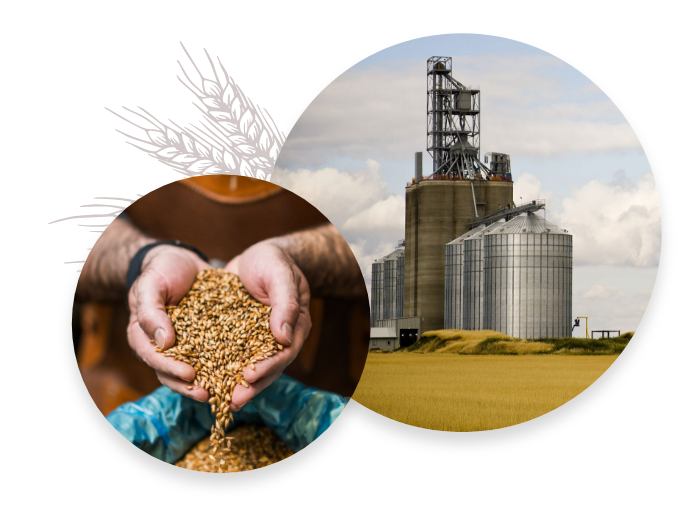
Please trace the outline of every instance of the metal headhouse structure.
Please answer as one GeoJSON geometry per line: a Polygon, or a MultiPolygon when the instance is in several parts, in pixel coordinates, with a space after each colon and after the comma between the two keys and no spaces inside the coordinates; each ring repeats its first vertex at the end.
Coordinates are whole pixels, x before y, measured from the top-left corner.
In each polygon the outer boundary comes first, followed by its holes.
{"type": "Polygon", "coordinates": [[[428,59],[427,66],[428,85],[427,128],[427,150],[433,158],[433,174],[439,176],[457,176],[462,179],[488,179],[492,171],[480,161],[480,90],[472,87],[467,87],[452,77],[452,58],[435,56],[428,59]]]}

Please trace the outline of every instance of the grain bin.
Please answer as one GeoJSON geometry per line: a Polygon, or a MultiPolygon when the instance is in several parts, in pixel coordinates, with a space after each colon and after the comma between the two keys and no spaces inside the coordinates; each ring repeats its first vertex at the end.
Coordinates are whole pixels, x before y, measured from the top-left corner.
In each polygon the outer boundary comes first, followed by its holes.
{"type": "Polygon", "coordinates": [[[390,319],[403,317],[404,260],[405,256],[405,248],[400,245],[395,251],[383,258],[383,276],[384,290],[383,319],[390,319]]]}
{"type": "Polygon", "coordinates": [[[547,337],[566,337],[571,335],[572,285],[572,236],[566,231],[548,222],[542,217],[530,213],[517,216],[504,223],[499,223],[487,229],[483,235],[485,298],[485,328],[525,339],[535,339],[547,337]]]}
{"type": "Polygon", "coordinates": [[[384,311],[384,279],[383,275],[384,263],[383,259],[379,259],[374,261],[372,265],[371,298],[371,326],[375,328],[377,320],[383,319],[384,311]]]}
{"type": "Polygon", "coordinates": [[[485,225],[480,226],[458,237],[446,245],[445,278],[445,292],[444,325],[444,329],[464,329],[463,324],[463,268],[464,256],[463,244],[466,239],[479,232],[485,229],[485,225]]]}
{"type": "Polygon", "coordinates": [[[485,294],[483,237],[486,232],[505,222],[499,221],[480,229],[463,240],[462,248],[463,254],[462,299],[462,328],[468,330],[481,330],[486,328],[484,322],[485,294]]]}

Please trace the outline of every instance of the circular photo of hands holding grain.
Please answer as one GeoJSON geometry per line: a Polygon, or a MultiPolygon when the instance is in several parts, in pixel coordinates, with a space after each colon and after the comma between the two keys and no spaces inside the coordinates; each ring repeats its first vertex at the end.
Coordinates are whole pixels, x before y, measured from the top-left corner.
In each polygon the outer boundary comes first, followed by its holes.
{"type": "Polygon", "coordinates": [[[149,455],[186,469],[217,473],[245,471],[273,464],[306,447],[325,431],[341,413],[359,381],[367,354],[370,325],[369,304],[365,284],[353,253],[341,235],[317,209],[298,196],[271,183],[246,177],[214,175],[190,178],[159,188],[133,203],[107,227],[86,260],[78,282],[73,312],[74,344],[82,377],[97,407],[122,436],[149,455]]]}

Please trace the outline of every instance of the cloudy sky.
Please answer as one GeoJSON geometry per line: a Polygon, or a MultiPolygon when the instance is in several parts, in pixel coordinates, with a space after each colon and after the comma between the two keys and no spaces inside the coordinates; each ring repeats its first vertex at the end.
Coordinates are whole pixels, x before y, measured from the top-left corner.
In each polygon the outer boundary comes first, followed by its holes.
{"type": "Polygon", "coordinates": [[[648,161],[630,125],[609,98],[583,74],[554,56],[525,44],[494,37],[470,35],[450,35],[419,39],[394,46],[367,58],[340,76],[317,96],[290,132],[279,158],[272,180],[304,197],[319,208],[337,226],[352,247],[369,284],[371,261],[392,251],[404,234],[405,185],[413,175],[414,152],[424,151],[424,173],[430,173],[431,158],[426,151],[426,60],[431,56],[453,56],[453,76],[462,83],[481,88],[481,154],[491,151],[508,153],[511,157],[516,201],[546,198],[548,219],[574,235],[574,315],[589,316],[591,329],[635,330],[645,310],[656,278],[661,236],[659,201],[648,161]]]}

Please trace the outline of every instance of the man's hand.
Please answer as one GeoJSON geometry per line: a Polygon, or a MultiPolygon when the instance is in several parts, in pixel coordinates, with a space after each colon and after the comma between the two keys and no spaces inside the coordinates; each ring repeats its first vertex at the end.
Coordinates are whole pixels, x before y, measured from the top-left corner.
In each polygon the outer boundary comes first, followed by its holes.
{"type": "Polygon", "coordinates": [[[189,250],[173,246],[157,246],[148,253],[143,262],[141,274],[132,286],[128,297],[131,314],[127,332],[129,345],[144,362],[154,369],[160,382],[174,391],[201,401],[208,401],[209,392],[200,387],[189,391],[187,387],[194,380],[195,372],[192,366],[157,352],[155,346],[149,342],[153,339],[161,349],[166,350],[175,344],[175,333],[170,319],[167,315],[165,307],[171,305],[177,305],[190,289],[198,272],[210,266],[189,250]]]}
{"type": "Polygon", "coordinates": [[[249,389],[239,385],[235,387],[231,402],[231,410],[237,411],[257,394],[273,382],[296,357],[302,348],[311,328],[310,305],[310,291],[308,283],[302,272],[288,253],[281,247],[268,240],[252,246],[230,262],[225,269],[238,275],[248,292],[259,301],[272,307],[270,319],[270,328],[276,340],[285,347],[273,356],[256,363],[253,370],[249,366],[244,372],[244,380],[250,384],[249,389]]]}

